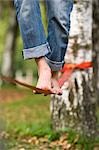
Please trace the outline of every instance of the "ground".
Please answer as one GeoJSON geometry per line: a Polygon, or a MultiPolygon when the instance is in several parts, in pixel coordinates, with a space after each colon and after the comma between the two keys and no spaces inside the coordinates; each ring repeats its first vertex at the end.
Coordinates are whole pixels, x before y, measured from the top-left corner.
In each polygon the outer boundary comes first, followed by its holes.
{"type": "Polygon", "coordinates": [[[50,98],[49,96],[37,95],[33,95],[32,92],[26,89],[10,88],[6,88],[0,89],[0,140],[0,150],[52,150],[92,150],[90,149],[98,150],[99,148],[99,141],[97,140],[93,141],[93,139],[91,142],[86,139],[83,138],[71,131],[67,131],[59,133],[58,132],[54,132],[51,128],[50,113],[49,106],[50,102],[50,98]]]}

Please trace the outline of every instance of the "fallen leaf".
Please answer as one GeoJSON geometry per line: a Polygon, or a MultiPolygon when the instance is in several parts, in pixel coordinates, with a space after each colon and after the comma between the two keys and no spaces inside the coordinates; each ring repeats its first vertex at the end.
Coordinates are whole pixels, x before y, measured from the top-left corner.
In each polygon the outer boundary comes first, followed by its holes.
{"type": "Polygon", "coordinates": [[[48,139],[46,138],[39,138],[39,141],[42,143],[48,143],[48,139]]]}
{"type": "Polygon", "coordinates": [[[25,148],[21,148],[18,150],[25,150],[25,148]]]}
{"type": "Polygon", "coordinates": [[[35,144],[38,139],[36,138],[38,137],[33,137],[29,139],[28,142],[29,143],[35,144]]]}
{"type": "Polygon", "coordinates": [[[68,136],[64,135],[60,137],[60,142],[64,142],[67,138],[67,137],[68,136]]]}

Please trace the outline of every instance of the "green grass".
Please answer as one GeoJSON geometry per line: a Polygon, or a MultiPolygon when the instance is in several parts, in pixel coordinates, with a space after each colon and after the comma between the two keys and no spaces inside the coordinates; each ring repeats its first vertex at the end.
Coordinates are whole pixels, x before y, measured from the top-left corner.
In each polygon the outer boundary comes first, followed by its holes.
{"type": "Polygon", "coordinates": [[[6,122],[6,129],[7,131],[12,133],[12,132],[16,133],[20,135],[41,135],[39,134],[43,135],[48,133],[50,129],[50,121],[49,104],[49,97],[45,97],[42,95],[33,95],[29,93],[24,99],[20,100],[6,102],[1,103],[1,107],[3,111],[2,114],[4,122],[6,122]]]}
{"type": "MultiPolygon", "coordinates": [[[[0,103],[0,120],[2,123],[2,125],[0,125],[0,130],[4,130],[11,135],[9,136],[12,137],[10,144],[13,145],[15,144],[13,143],[19,142],[16,140],[22,137],[34,136],[41,137],[47,136],[49,140],[49,142],[56,140],[58,140],[62,134],[63,132],[68,133],[68,139],[67,137],[68,142],[74,144],[78,149],[79,150],[93,150],[94,146],[97,145],[99,146],[98,143],[99,143],[99,139],[95,139],[87,138],[84,136],[80,135],[72,130],[73,129],[65,129],[64,131],[60,132],[53,132],[52,128],[51,130],[50,112],[49,107],[50,101],[50,97],[48,96],[44,97],[43,95],[34,95],[30,92],[28,90],[24,90],[25,93],[26,91],[26,96],[22,99],[15,100],[12,98],[14,100],[11,100],[3,102],[0,103]]],[[[15,91],[20,92],[24,91],[13,87],[13,91],[11,87],[7,90],[9,90],[9,93],[15,91]]]]}

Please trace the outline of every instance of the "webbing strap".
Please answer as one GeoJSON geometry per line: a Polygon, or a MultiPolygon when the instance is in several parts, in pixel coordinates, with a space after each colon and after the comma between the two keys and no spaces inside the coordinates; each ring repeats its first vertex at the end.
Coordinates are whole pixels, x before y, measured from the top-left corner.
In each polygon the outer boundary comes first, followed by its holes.
{"type": "Polygon", "coordinates": [[[64,66],[62,70],[60,71],[63,73],[58,81],[61,88],[63,86],[64,82],[66,82],[69,78],[74,70],[77,69],[87,69],[91,67],[92,67],[92,62],[82,62],[84,63],[76,64],[64,64],[64,66]]]}
{"type": "Polygon", "coordinates": [[[0,78],[1,80],[15,84],[19,84],[20,85],[28,88],[32,90],[33,92],[34,90],[36,94],[42,94],[46,95],[51,94],[56,94],[51,91],[47,89],[41,89],[31,85],[21,82],[10,77],[0,76],[0,78]]]}
{"type": "MultiPolygon", "coordinates": [[[[62,70],[61,69],[62,74],[58,81],[59,82],[59,86],[62,87],[65,81],[66,82],[68,80],[72,73],[75,69],[89,69],[87,68],[92,67],[92,62],[83,62],[85,63],[75,64],[65,64],[62,70]]],[[[28,88],[32,90],[34,90],[38,93],[42,93],[46,95],[51,94],[55,94],[50,91],[51,90],[45,89],[36,88],[35,86],[32,86],[28,84],[24,83],[9,77],[1,76],[0,75],[0,79],[14,84],[18,84],[28,88]]]]}

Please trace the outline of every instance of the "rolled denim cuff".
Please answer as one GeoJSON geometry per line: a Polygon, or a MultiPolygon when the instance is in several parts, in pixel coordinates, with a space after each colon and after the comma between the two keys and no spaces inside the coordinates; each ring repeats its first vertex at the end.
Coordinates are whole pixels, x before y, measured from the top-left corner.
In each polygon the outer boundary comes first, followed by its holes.
{"type": "Polygon", "coordinates": [[[60,62],[53,61],[49,59],[45,56],[45,59],[47,63],[51,69],[53,71],[57,71],[61,70],[64,64],[64,61],[60,62]]]}
{"type": "Polygon", "coordinates": [[[23,49],[23,55],[24,59],[28,59],[37,58],[44,56],[50,52],[51,52],[50,48],[48,43],[44,44],[42,44],[42,45],[31,48],[25,49],[23,49]]]}

